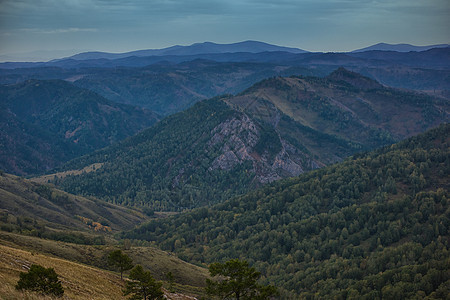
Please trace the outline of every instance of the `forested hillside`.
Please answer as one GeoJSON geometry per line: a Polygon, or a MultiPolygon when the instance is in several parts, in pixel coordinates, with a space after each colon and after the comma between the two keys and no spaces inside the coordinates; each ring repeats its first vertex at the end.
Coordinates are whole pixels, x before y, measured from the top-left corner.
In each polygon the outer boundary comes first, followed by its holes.
{"type": "MultiPolygon", "coordinates": [[[[129,205],[147,206],[159,210],[180,210],[215,203],[246,191],[252,187],[281,178],[284,175],[296,175],[317,165],[308,153],[304,153],[292,146],[288,149],[273,128],[258,122],[245,114],[231,109],[221,99],[212,99],[197,104],[187,111],[168,117],[151,128],[119,144],[66,164],[65,169],[76,169],[98,162],[105,163],[94,172],[62,178],[58,178],[54,181],[69,192],[97,196],[109,201],[129,205]]],[[[330,143],[338,149],[346,147],[340,145],[330,138],[330,143]]]]}
{"type": "Polygon", "coordinates": [[[341,160],[356,152],[373,149],[421,132],[448,120],[448,102],[416,93],[386,88],[374,81],[355,73],[340,69],[326,78],[308,77],[273,78],[261,82],[240,94],[202,101],[185,111],[168,117],[153,127],[120,143],[90,155],[75,160],[64,166],[62,170],[78,170],[95,163],[103,164],[93,172],[64,177],[56,176],[54,182],[71,193],[96,196],[111,202],[127,205],[147,206],[156,210],[180,210],[216,203],[278,179],[297,175],[341,160]]]}
{"type": "Polygon", "coordinates": [[[261,189],[208,208],[201,208],[162,220],[154,220],[126,234],[128,238],[154,241],[164,249],[173,251],[184,260],[200,263],[208,263],[236,258],[245,259],[262,272],[267,282],[282,287],[284,293],[309,298],[398,298],[447,298],[450,284],[449,245],[450,211],[448,197],[450,169],[450,124],[445,124],[424,134],[372,152],[356,155],[341,163],[268,185],[261,189]]]}
{"type": "Polygon", "coordinates": [[[0,86],[0,112],[2,116],[0,123],[0,138],[2,142],[0,148],[0,168],[8,172],[19,174],[41,173],[53,168],[70,159],[117,142],[155,123],[160,118],[154,113],[144,109],[111,102],[93,92],[79,88],[67,82],[59,80],[30,80],[19,84],[0,86]]]}

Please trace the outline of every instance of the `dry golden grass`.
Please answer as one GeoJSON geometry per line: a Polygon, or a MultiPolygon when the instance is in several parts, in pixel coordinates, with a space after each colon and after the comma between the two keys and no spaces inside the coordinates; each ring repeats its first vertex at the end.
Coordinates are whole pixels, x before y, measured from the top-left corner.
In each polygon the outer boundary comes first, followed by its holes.
{"type": "Polygon", "coordinates": [[[94,163],[80,170],[73,170],[46,175],[41,176],[32,178],[30,180],[34,182],[43,184],[47,183],[55,178],[55,176],[60,179],[70,175],[79,175],[83,173],[87,173],[92,172],[102,167],[104,163],[94,163]]]}
{"type": "MultiPolygon", "coordinates": [[[[50,300],[61,299],[38,294],[39,293],[18,291],[14,288],[19,279],[20,272],[26,272],[32,264],[38,264],[47,268],[52,267],[59,276],[65,292],[62,299],[81,299],[85,300],[92,299],[126,299],[122,294],[122,290],[124,286],[124,281],[121,281],[119,275],[114,273],[58,258],[52,257],[2,245],[0,245],[0,298],[4,300],[22,299],[31,300],[50,300]]],[[[178,300],[192,300],[198,298],[179,293],[171,293],[165,289],[163,289],[167,299],[178,300]]],[[[176,285],[177,290],[184,287],[176,285]]],[[[199,288],[198,293],[202,293],[199,288]]]]}
{"type": "Polygon", "coordinates": [[[118,275],[102,270],[69,261],[40,254],[33,253],[8,246],[0,245],[0,283],[0,297],[3,299],[53,299],[50,297],[46,297],[38,295],[34,293],[23,293],[15,290],[15,286],[19,278],[20,272],[25,272],[33,264],[38,264],[48,268],[49,267],[54,268],[60,279],[65,290],[64,299],[125,299],[122,294],[123,283],[118,275]]]}
{"type": "MultiPolygon", "coordinates": [[[[4,248],[16,249],[17,248],[31,258],[46,257],[63,261],[68,262],[68,260],[78,262],[77,266],[84,266],[88,265],[95,266],[102,268],[106,267],[105,257],[110,251],[118,249],[115,245],[105,245],[95,246],[74,244],[42,239],[35,237],[26,236],[10,233],[0,231],[0,246],[4,248]]],[[[174,287],[177,292],[189,295],[202,295],[205,281],[208,276],[208,270],[203,268],[184,262],[172,254],[153,247],[132,247],[128,250],[124,250],[133,260],[133,264],[141,264],[147,271],[148,269],[157,280],[166,281],[165,273],[171,271],[175,278],[175,283],[174,287]]],[[[86,267],[95,270],[105,273],[120,281],[120,274],[107,271],[103,271],[94,267],[86,267]]],[[[2,282],[3,268],[0,261],[0,283],[2,282]]],[[[18,279],[19,270],[24,271],[20,267],[16,272],[14,286],[18,279]]],[[[7,296],[8,292],[3,293],[0,287],[0,300],[3,294],[7,296]]],[[[3,252],[0,247],[0,260],[3,259],[3,252]]],[[[90,280],[91,276],[83,276],[83,280],[90,280]]],[[[8,299],[20,299],[23,297],[14,297],[8,299]]],[[[179,299],[180,295],[174,295],[175,299],[179,299]]],[[[164,283],[164,287],[168,287],[168,283],[164,283]]],[[[59,275],[61,273],[55,268],[55,270],[59,275]]]]}

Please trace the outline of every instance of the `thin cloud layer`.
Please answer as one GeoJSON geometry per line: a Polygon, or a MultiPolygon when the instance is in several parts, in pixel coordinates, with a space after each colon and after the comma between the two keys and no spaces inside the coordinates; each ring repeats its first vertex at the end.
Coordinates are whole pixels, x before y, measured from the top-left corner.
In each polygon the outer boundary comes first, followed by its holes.
{"type": "Polygon", "coordinates": [[[239,0],[220,1],[214,0],[13,0],[0,0],[0,54],[39,50],[64,49],[88,49],[106,51],[124,51],[148,48],[159,48],[176,44],[189,44],[197,42],[210,41],[225,43],[247,40],[256,40],[317,51],[339,51],[350,50],[379,42],[398,43],[410,43],[420,45],[438,43],[448,43],[450,36],[449,28],[450,2],[446,0],[330,0],[239,0]]]}

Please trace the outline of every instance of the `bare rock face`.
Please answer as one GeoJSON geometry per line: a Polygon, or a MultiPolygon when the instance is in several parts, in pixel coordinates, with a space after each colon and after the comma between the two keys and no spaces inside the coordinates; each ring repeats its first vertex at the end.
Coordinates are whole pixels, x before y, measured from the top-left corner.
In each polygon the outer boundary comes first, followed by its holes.
{"type": "Polygon", "coordinates": [[[213,136],[207,146],[210,148],[218,144],[223,144],[220,152],[222,153],[213,162],[210,168],[212,170],[216,169],[229,170],[238,164],[242,163],[246,160],[253,160],[253,156],[249,155],[253,152],[253,147],[257,144],[259,132],[255,123],[245,114],[240,114],[240,115],[218,125],[212,132],[213,136]]]}
{"type": "Polygon", "coordinates": [[[261,137],[261,131],[260,126],[244,113],[242,113],[220,124],[212,130],[212,137],[208,144],[209,151],[221,144],[219,151],[220,155],[216,157],[209,168],[211,170],[219,169],[228,171],[234,167],[247,161],[251,161],[253,165],[252,172],[255,172],[255,184],[262,184],[271,182],[285,177],[296,176],[304,172],[303,164],[308,163],[312,166],[314,162],[305,154],[292,145],[277,136],[282,146],[280,151],[274,155],[270,155],[266,151],[259,153],[254,149],[261,137]]]}

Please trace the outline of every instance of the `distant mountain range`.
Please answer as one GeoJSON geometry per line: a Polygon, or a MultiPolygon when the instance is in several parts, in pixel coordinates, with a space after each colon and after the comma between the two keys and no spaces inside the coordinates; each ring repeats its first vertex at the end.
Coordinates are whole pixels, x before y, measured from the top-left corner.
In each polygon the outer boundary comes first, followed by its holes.
{"type": "MultiPolygon", "coordinates": [[[[37,51],[26,53],[0,55],[0,61],[16,63],[0,63],[0,68],[39,66],[46,65],[60,65],[59,62],[64,61],[87,61],[96,62],[97,66],[103,60],[107,61],[128,59],[132,58],[153,57],[194,56],[200,56],[218,54],[237,54],[250,53],[254,54],[258,53],[279,52],[295,54],[306,53],[311,52],[297,48],[280,46],[257,41],[245,41],[229,44],[221,44],[210,42],[197,43],[187,46],[177,45],[160,49],[151,49],[139,50],[121,53],[115,53],[95,51],[83,52],[74,55],[52,60],[46,60],[50,55],[57,56],[61,56],[65,53],[69,53],[74,51],[37,51]],[[40,60],[35,57],[39,55],[44,58],[40,60]]],[[[422,46],[416,46],[408,44],[396,44],[378,43],[378,44],[348,52],[354,53],[370,51],[419,52],[435,48],[446,48],[450,46],[449,44],[442,44],[422,46]]]]}
{"type": "Polygon", "coordinates": [[[354,54],[354,52],[377,51],[384,51],[407,52],[412,52],[410,51],[419,52],[429,50],[435,48],[445,48],[450,47],[450,44],[440,44],[434,45],[420,46],[416,46],[408,44],[395,44],[380,43],[364,48],[363,48],[352,51],[354,54]]]}
{"type": "Polygon", "coordinates": [[[157,49],[141,50],[123,53],[91,52],[86,52],[67,57],[70,59],[80,60],[95,59],[116,59],[134,56],[138,57],[153,56],[164,56],[173,55],[178,56],[221,53],[232,53],[245,52],[249,53],[272,52],[306,53],[307,51],[296,48],[283,47],[256,41],[246,41],[230,44],[218,44],[210,42],[196,43],[189,46],[182,46],[178,45],[161,49],[157,49]]]}
{"type": "Polygon", "coordinates": [[[70,59],[44,63],[5,63],[0,66],[8,69],[0,69],[0,84],[14,84],[30,79],[60,79],[69,81],[78,86],[95,92],[112,101],[140,106],[164,115],[180,111],[189,107],[197,101],[223,94],[240,92],[255,83],[269,77],[299,75],[326,76],[341,66],[372,78],[384,85],[421,91],[446,98],[450,98],[450,48],[435,48],[426,51],[416,52],[372,51],[350,53],[305,53],[273,52],[251,53],[247,52],[231,53],[217,53],[180,56],[176,55],[164,56],[129,57],[110,60],[106,59],[75,60],[70,59]]]}

